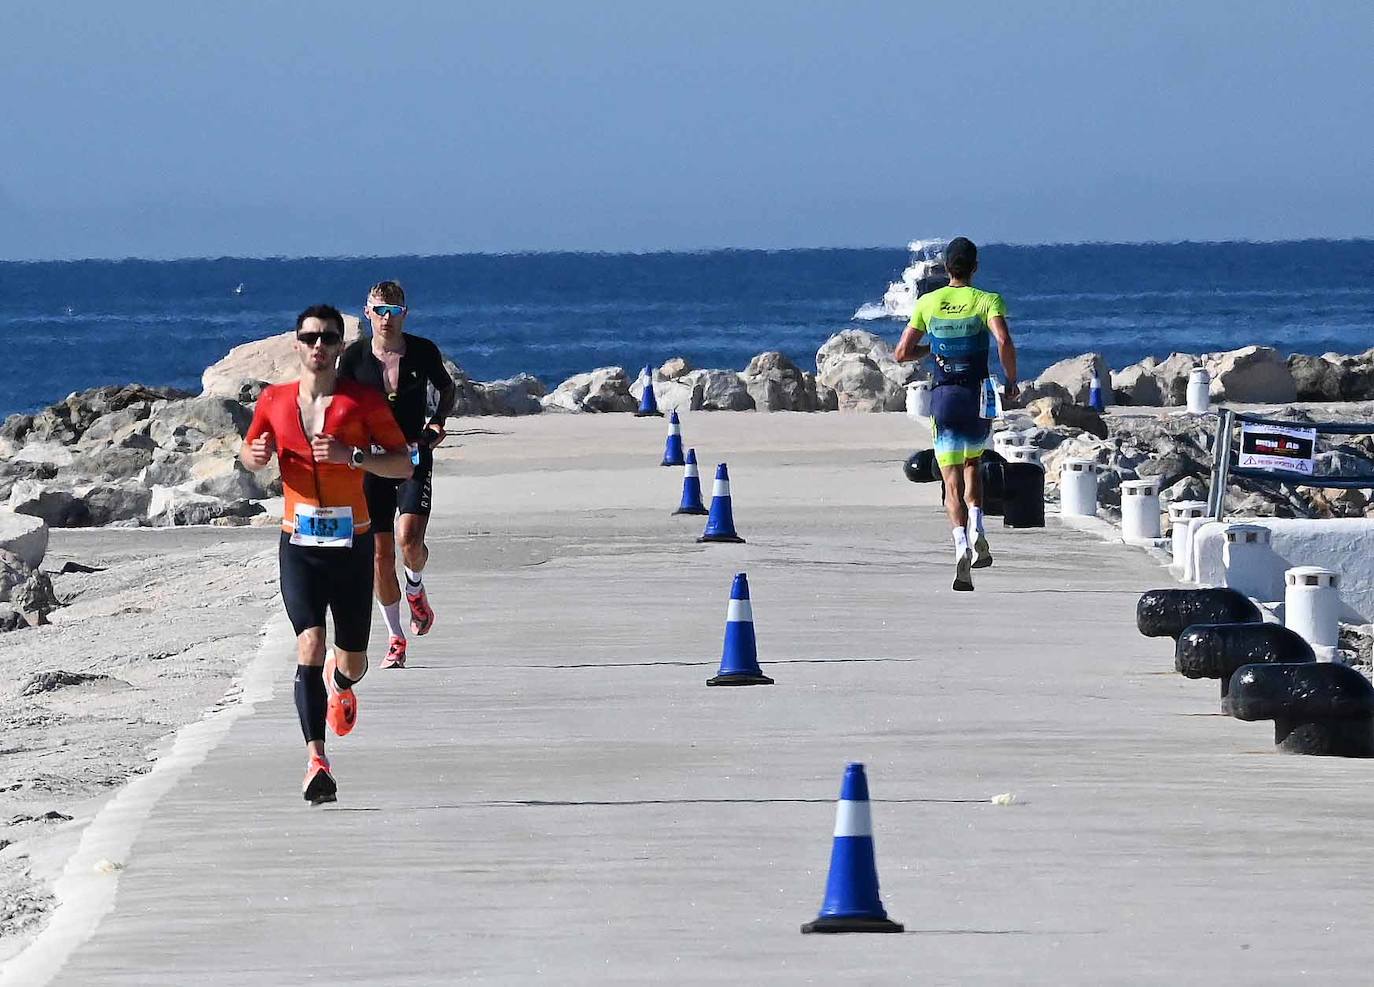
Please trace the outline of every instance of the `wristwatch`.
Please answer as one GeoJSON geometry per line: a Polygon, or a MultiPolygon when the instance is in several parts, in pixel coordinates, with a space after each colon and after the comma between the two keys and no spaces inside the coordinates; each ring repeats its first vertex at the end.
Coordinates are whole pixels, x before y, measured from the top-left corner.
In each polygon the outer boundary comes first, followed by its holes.
{"type": "Polygon", "coordinates": [[[358,447],[353,447],[351,451],[349,462],[350,468],[356,469],[360,468],[364,465],[365,455],[364,450],[358,447]]]}

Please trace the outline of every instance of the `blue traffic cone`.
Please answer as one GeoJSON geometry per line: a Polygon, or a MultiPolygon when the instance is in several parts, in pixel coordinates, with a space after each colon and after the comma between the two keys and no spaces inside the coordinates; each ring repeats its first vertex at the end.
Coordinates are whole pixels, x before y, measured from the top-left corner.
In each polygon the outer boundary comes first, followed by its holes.
{"type": "Polygon", "coordinates": [[[635,417],[657,416],[661,418],[662,414],[658,408],[653,387],[653,375],[651,366],[646,365],[641,373],[647,380],[642,394],[639,408],[635,413],[635,417]]]}
{"type": "Polygon", "coordinates": [[[1088,403],[1091,408],[1099,412],[1105,411],[1105,402],[1100,379],[1095,372],[1091,379],[1088,403]]]}
{"type": "Polygon", "coordinates": [[[824,899],[818,917],[801,928],[802,933],[903,932],[903,925],[889,920],[880,900],[873,841],[868,787],[863,764],[851,762],[846,768],[838,803],[829,873],[824,899]]]}
{"type": "Polygon", "coordinates": [[[717,675],[707,681],[707,686],[732,686],[774,684],[774,680],[764,675],[757,661],[757,649],[747,577],[745,573],[739,573],[734,576],[728,609],[722,658],[717,675]]]}
{"type": "Polygon", "coordinates": [[[709,513],[703,503],[697,461],[694,448],[687,451],[684,467],[683,491],[680,505],[673,514],[704,515],[709,513]]]}
{"type": "Polygon", "coordinates": [[[725,462],[718,465],[713,488],[713,498],[704,532],[697,542],[717,542],[744,543],[744,539],[737,534],[734,525],[728,471],[725,462]]]}
{"type": "Polygon", "coordinates": [[[661,466],[685,466],[680,420],[677,411],[671,411],[669,419],[669,429],[661,466]]]}

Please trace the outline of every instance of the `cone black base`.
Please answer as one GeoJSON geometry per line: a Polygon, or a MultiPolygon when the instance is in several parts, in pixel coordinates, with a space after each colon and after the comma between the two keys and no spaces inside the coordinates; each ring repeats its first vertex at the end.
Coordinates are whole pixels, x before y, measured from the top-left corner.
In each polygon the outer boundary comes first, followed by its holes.
{"type": "Polygon", "coordinates": [[[831,934],[846,933],[904,933],[904,926],[887,918],[855,917],[822,917],[805,924],[801,928],[802,933],[827,933],[831,934]]]}
{"type": "Polygon", "coordinates": [[[720,542],[723,543],[745,543],[745,539],[736,535],[704,535],[697,539],[698,543],[720,542]]]}
{"type": "Polygon", "coordinates": [[[675,515],[699,515],[704,516],[709,514],[709,510],[703,507],[701,508],[694,508],[686,509],[680,508],[671,513],[675,515]]]}
{"type": "Polygon", "coordinates": [[[641,411],[637,410],[634,414],[635,417],[663,417],[663,413],[657,410],[651,411],[641,411]]]}
{"type": "Polygon", "coordinates": [[[717,675],[707,681],[707,686],[734,686],[767,685],[775,684],[773,679],[761,674],[756,675],[751,673],[728,673],[717,675]]]}

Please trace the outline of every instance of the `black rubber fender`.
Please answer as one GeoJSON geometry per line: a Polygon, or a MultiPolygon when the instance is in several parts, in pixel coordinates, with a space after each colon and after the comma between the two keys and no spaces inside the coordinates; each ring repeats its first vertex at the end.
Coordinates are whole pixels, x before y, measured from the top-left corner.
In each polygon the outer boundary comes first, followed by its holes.
{"type": "Polygon", "coordinates": [[[1316,656],[1308,642],[1293,630],[1276,623],[1243,623],[1239,624],[1200,624],[1187,627],[1178,637],[1175,652],[1175,668],[1181,675],[1193,679],[1209,678],[1222,680],[1224,697],[1229,686],[1230,678],[1238,668],[1246,664],[1303,663],[1316,661],[1316,656]]]}
{"type": "Polygon", "coordinates": [[[934,449],[923,449],[913,453],[905,462],[903,466],[903,473],[909,481],[919,483],[938,482],[942,479],[934,449]]]}
{"type": "Polygon", "coordinates": [[[1235,589],[1225,588],[1168,588],[1151,590],[1142,594],[1137,606],[1137,627],[1144,636],[1178,638],[1186,628],[1198,624],[1234,624],[1262,622],[1262,616],[1257,606],[1247,597],[1235,589]]]}
{"type": "Polygon", "coordinates": [[[1276,745],[1286,752],[1321,756],[1374,757],[1374,686],[1357,670],[1336,662],[1309,662],[1305,663],[1248,664],[1237,669],[1230,681],[1229,713],[1245,721],[1274,720],[1276,745]]]}

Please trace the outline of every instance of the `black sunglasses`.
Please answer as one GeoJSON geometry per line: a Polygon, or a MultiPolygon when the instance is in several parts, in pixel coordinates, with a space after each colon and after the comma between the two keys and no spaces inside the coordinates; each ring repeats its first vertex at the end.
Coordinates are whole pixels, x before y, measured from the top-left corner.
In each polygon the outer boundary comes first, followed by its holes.
{"type": "Polygon", "coordinates": [[[305,332],[296,334],[297,340],[312,348],[317,342],[322,341],[328,346],[334,346],[342,342],[343,337],[341,333],[334,331],[326,331],[322,332],[305,332]]]}

